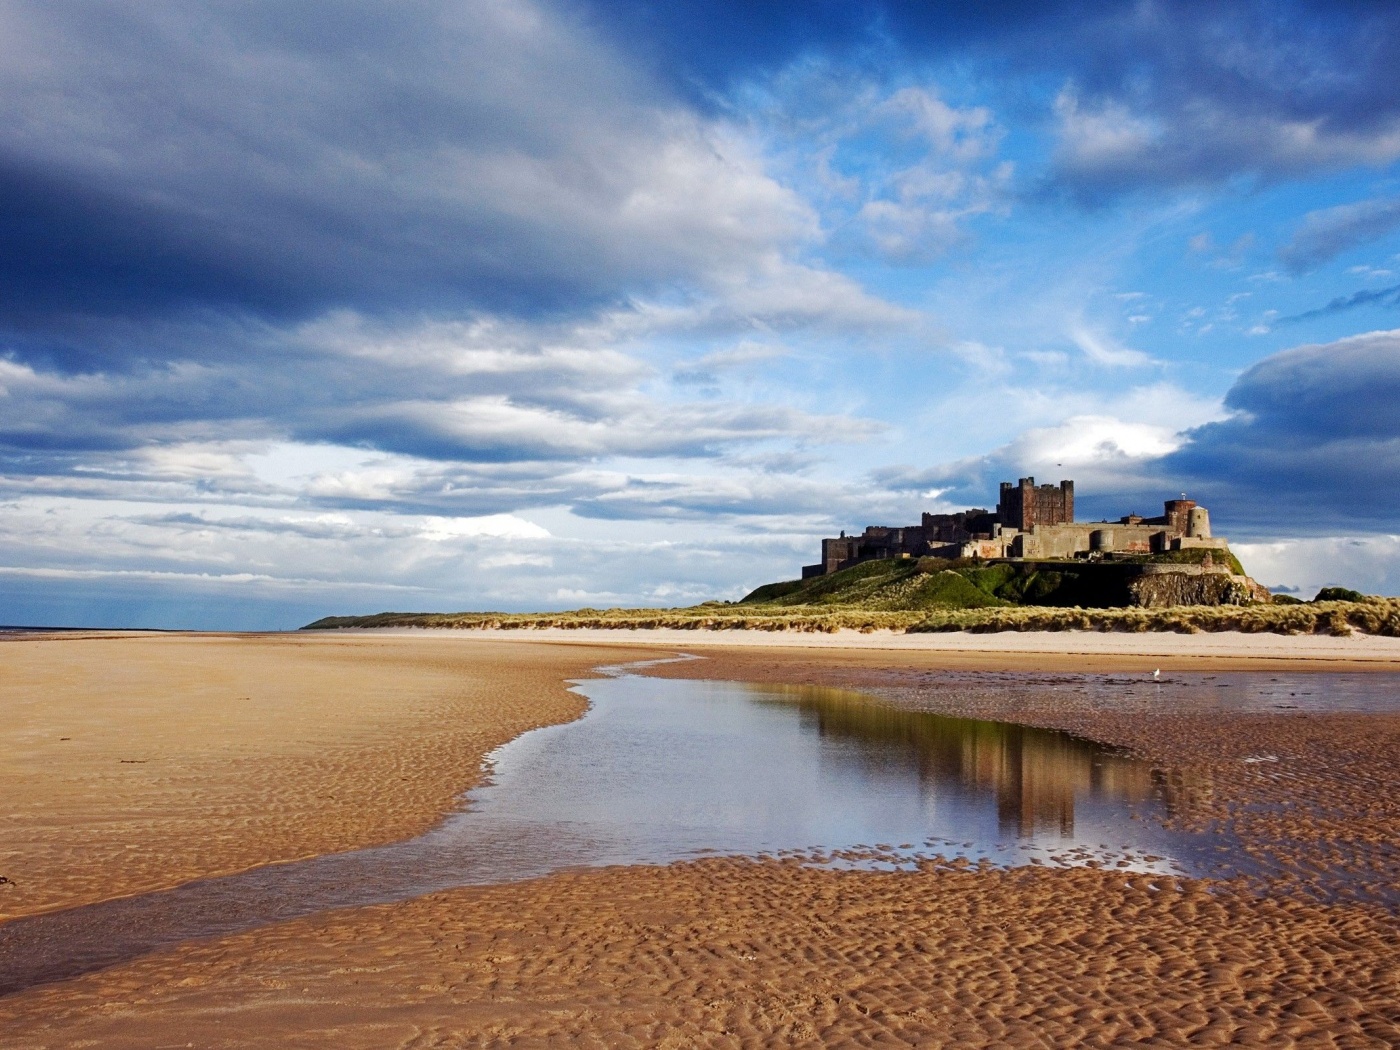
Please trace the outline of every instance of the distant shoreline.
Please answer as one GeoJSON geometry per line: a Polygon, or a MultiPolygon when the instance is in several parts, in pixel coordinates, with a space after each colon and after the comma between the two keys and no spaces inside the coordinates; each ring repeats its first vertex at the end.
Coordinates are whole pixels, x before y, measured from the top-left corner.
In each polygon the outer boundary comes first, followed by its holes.
{"type": "Polygon", "coordinates": [[[829,633],[751,630],[703,630],[668,628],[445,628],[393,627],[340,629],[324,632],[330,635],[459,639],[464,636],[485,641],[528,641],[570,645],[624,644],[688,651],[719,648],[845,650],[863,661],[881,654],[897,654],[970,667],[1055,667],[1067,671],[1079,665],[1087,672],[1153,663],[1169,669],[1258,670],[1287,666],[1291,670],[1343,671],[1356,670],[1400,672],[1400,638],[1355,634],[1350,636],[1257,634],[1236,632],[1204,632],[1197,634],[1103,632],[1091,630],[980,633],[976,632],[907,633],[845,629],[829,633]]]}
{"type": "Polygon", "coordinates": [[[1142,606],[1095,606],[985,605],[989,598],[952,607],[925,603],[905,608],[894,593],[880,602],[826,601],[791,606],[769,603],[711,603],[679,609],[581,609],[552,613],[450,612],[383,612],[369,615],[327,616],[306,625],[303,630],[395,628],[538,630],[633,630],[674,629],[683,631],[835,634],[842,631],[924,633],[1018,633],[1091,631],[1134,635],[1220,633],[1267,634],[1295,637],[1318,635],[1344,637],[1354,635],[1400,637],[1400,599],[1377,597],[1309,602],[1142,606]]]}

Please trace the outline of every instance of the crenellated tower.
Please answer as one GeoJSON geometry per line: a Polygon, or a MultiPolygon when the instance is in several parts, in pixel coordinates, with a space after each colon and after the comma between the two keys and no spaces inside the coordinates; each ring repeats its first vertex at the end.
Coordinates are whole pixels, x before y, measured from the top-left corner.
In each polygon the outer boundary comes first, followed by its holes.
{"type": "Polygon", "coordinates": [[[997,510],[1000,521],[1003,526],[1025,531],[1034,525],[1053,525],[1074,523],[1074,484],[1072,480],[1062,480],[1058,486],[1047,484],[1036,486],[1034,477],[1025,477],[1016,483],[1004,482],[1000,484],[1000,498],[997,510]]]}

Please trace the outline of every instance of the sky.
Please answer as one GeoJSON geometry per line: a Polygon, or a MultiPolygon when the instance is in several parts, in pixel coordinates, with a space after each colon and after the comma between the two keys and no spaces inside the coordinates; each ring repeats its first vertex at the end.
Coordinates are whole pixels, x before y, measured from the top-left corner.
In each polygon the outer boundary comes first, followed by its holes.
{"type": "Polygon", "coordinates": [[[676,605],[737,597],[817,559],[820,536],[995,502],[1000,480],[1074,478],[1080,519],[1152,513],[1181,492],[1199,501],[1260,583],[1307,598],[1324,584],[1400,594],[1400,10],[1394,3],[1035,3],[440,0],[207,0],[0,0],[0,622],[276,630],[335,613],[676,605]]]}

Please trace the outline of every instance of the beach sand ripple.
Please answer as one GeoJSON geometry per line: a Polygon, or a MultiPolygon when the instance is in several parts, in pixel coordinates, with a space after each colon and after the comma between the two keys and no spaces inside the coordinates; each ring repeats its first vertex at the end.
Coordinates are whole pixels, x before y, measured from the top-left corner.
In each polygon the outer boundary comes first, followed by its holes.
{"type": "Polygon", "coordinates": [[[1279,1046],[1389,1047],[1400,1044],[1400,977],[1394,916],[1376,908],[1260,898],[1236,888],[1165,876],[1127,876],[1087,870],[888,874],[803,868],[791,863],[714,859],[662,868],[607,869],[555,876],[540,882],[452,892],[410,902],[303,920],[206,945],[190,946],[58,987],[33,990],[0,1003],[13,1047],[185,1045],[204,1047],[310,1045],[354,1047],[545,1046],[1279,1046]]]}

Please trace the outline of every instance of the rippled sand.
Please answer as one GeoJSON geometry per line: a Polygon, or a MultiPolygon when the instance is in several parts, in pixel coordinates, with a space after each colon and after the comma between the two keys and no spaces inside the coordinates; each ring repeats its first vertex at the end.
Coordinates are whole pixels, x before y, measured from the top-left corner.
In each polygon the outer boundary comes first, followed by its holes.
{"type": "Polygon", "coordinates": [[[169,953],[8,1002],[10,1047],[295,1046],[375,1047],[692,1046],[1395,1046],[1400,1037],[1394,917],[1362,908],[1260,900],[1177,879],[1121,876],[1084,870],[972,874],[870,874],[718,860],[677,866],[595,871],[333,915],[169,953]]]}
{"type": "MultiPolygon", "coordinates": [[[[1400,921],[1393,903],[1329,892],[1341,872],[1382,890],[1400,885],[1396,714],[1384,712],[1241,711],[1082,701],[1071,690],[931,689],[923,678],[947,656],[741,647],[649,673],[855,686],[900,704],[1056,726],[1134,748],[1174,774],[1181,821],[1227,823],[1263,861],[1263,876],[1225,884],[1089,870],[844,872],[720,859],[660,868],[603,869],[335,913],[164,952],[101,973],[0,999],[0,1043],[7,1047],[112,1046],[881,1046],[1400,1046],[1400,921]]],[[[223,730],[230,677],[181,706],[174,697],[208,683],[201,661],[179,645],[230,646],[226,640],[162,640],[147,650],[142,680],[116,641],[101,659],[46,657],[54,685],[88,695],[105,679],[128,683],[129,706],[105,704],[103,758],[163,742],[203,801],[180,808],[181,790],[160,775],[120,797],[162,813],[145,824],[110,815],[103,793],[127,767],[84,781],[28,831],[55,881],[34,907],[222,863],[252,864],[284,847],[417,832],[473,777],[482,750],[530,724],[577,714],[577,700],[559,682],[584,667],[628,658],[614,650],[496,640],[369,638],[348,645],[269,638],[263,714],[284,727],[223,730]],[[106,825],[113,822],[162,844],[132,878],[106,825]],[[141,719],[137,699],[168,674],[183,687],[141,719]],[[186,727],[179,746],[163,737],[168,719],[186,727]],[[205,829],[215,850],[177,841],[205,829]],[[212,741],[239,740],[235,756],[212,741]]],[[[22,729],[5,738],[6,791],[14,791],[14,747],[57,733],[59,722],[32,696],[22,729]]],[[[1039,666],[1089,671],[1136,665],[1050,656],[1039,666]]],[[[16,711],[12,648],[4,642],[3,702],[16,711]]]]}

